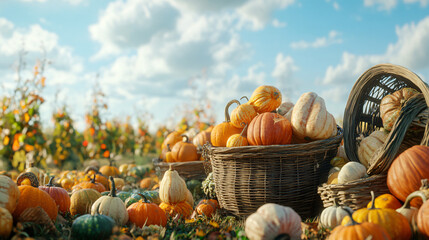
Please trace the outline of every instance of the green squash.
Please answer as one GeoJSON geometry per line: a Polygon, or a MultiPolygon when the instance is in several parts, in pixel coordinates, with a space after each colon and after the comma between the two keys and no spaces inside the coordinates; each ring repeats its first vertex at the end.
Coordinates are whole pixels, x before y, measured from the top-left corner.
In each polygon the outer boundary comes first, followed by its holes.
{"type": "Polygon", "coordinates": [[[110,237],[115,226],[115,221],[111,217],[104,215],[98,215],[85,214],[75,219],[72,225],[71,231],[71,235],[72,239],[87,240],[102,239],[106,239],[110,237]]]}
{"type": "Polygon", "coordinates": [[[150,202],[159,205],[161,202],[161,200],[160,200],[158,191],[147,191],[143,192],[138,192],[132,193],[130,197],[125,200],[125,204],[127,208],[132,204],[142,199],[142,195],[150,202]]]}
{"type": "Polygon", "coordinates": [[[100,195],[104,196],[108,196],[110,192],[111,191],[105,191],[100,193],[102,194],[100,195]]]}
{"type": "Polygon", "coordinates": [[[119,192],[115,195],[120,198],[124,203],[125,201],[125,200],[131,196],[132,192],[122,191],[119,192]]]}
{"type": "Polygon", "coordinates": [[[187,187],[194,197],[195,199],[199,199],[204,197],[204,194],[202,186],[202,182],[198,180],[193,179],[186,182],[187,187]]]}
{"type": "Polygon", "coordinates": [[[160,197],[159,196],[159,192],[155,190],[151,191],[146,191],[143,193],[149,202],[154,203],[158,205],[161,203],[160,197]]]}
{"type": "Polygon", "coordinates": [[[130,169],[129,174],[131,176],[135,176],[142,179],[149,170],[150,169],[146,166],[140,165],[137,166],[130,169]]]}

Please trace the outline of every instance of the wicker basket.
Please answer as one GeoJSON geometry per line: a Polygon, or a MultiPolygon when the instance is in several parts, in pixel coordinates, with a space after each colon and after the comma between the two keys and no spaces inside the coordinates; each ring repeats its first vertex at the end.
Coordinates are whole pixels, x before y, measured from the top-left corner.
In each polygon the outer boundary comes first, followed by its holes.
{"type": "Polygon", "coordinates": [[[343,184],[324,184],[318,188],[318,192],[325,208],[334,205],[334,198],[336,198],[339,205],[347,206],[355,210],[366,207],[371,200],[370,192],[373,191],[376,196],[378,196],[382,194],[389,193],[386,182],[387,174],[381,174],[379,175],[375,175],[367,178],[361,179],[343,184]]]}
{"type": "Polygon", "coordinates": [[[180,162],[174,162],[170,163],[164,162],[157,158],[155,158],[152,160],[154,167],[155,171],[160,179],[163,177],[165,172],[170,169],[170,167],[178,172],[180,176],[186,180],[196,179],[197,180],[203,180],[207,177],[205,168],[207,168],[207,163],[203,161],[180,162]]]}
{"type": "Polygon", "coordinates": [[[409,70],[400,66],[389,64],[380,64],[369,69],[361,75],[353,87],[348,100],[344,114],[344,145],[347,156],[351,161],[359,161],[357,153],[359,142],[357,139],[362,136],[366,137],[374,131],[384,127],[380,116],[379,105],[383,97],[405,87],[410,87],[415,89],[422,93],[414,98],[410,99],[403,108],[400,116],[391,131],[383,147],[370,161],[370,166],[367,173],[371,175],[377,174],[386,173],[396,155],[414,145],[418,145],[427,140],[427,126],[429,98],[429,88],[418,76],[409,70]]]}
{"type": "Polygon", "coordinates": [[[217,197],[221,207],[230,213],[239,216],[247,216],[254,212],[262,205],[266,203],[275,203],[291,207],[304,218],[315,216],[318,208],[321,204],[317,191],[317,186],[321,183],[326,181],[331,159],[335,156],[342,138],[342,129],[338,130],[338,135],[329,139],[302,144],[235,147],[231,148],[223,147],[216,147],[206,144],[203,149],[203,157],[211,162],[217,197]]]}

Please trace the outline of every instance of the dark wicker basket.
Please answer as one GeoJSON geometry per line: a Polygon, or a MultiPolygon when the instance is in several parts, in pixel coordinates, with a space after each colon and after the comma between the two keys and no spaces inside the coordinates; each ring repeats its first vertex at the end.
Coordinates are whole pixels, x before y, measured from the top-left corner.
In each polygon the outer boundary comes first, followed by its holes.
{"type": "Polygon", "coordinates": [[[211,162],[217,197],[221,207],[231,213],[238,216],[247,216],[254,212],[262,205],[266,203],[275,203],[291,207],[304,218],[316,216],[316,210],[321,204],[320,199],[317,193],[317,186],[326,181],[330,166],[330,161],[336,154],[342,138],[342,129],[339,129],[337,136],[325,140],[321,140],[303,144],[235,147],[230,148],[224,147],[216,147],[206,144],[203,149],[203,157],[211,162]]]}
{"type": "Polygon", "coordinates": [[[405,68],[400,66],[389,64],[380,64],[369,69],[361,75],[351,90],[344,114],[344,119],[343,123],[344,131],[344,145],[347,156],[351,161],[359,161],[357,153],[359,143],[358,138],[369,136],[372,132],[384,127],[380,116],[379,107],[381,101],[383,97],[405,87],[412,87],[423,94],[410,99],[402,109],[401,114],[390,133],[382,149],[371,159],[368,174],[372,175],[377,174],[386,173],[396,155],[414,145],[418,145],[427,140],[427,133],[426,128],[428,116],[427,106],[429,105],[429,88],[416,74],[405,68]]]}
{"type": "Polygon", "coordinates": [[[164,162],[157,158],[152,159],[154,167],[156,173],[160,179],[161,180],[164,175],[165,172],[170,169],[170,167],[174,170],[176,170],[180,176],[186,180],[190,180],[194,179],[199,180],[203,180],[207,177],[205,169],[206,162],[202,161],[180,162],[174,162],[170,163],[164,162]]]}
{"type": "Polygon", "coordinates": [[[374,190],[375,196],[378,196],[389,192],[386,182],[387,174],[380,174],[350,182],[343,184],[324,184],[318,188],[318,192],[325,208],[334,205],[334,198],[336,198],[339,205],[347,206],[355,210],[366,207],[371,200],[370,192],[374,190]]]}

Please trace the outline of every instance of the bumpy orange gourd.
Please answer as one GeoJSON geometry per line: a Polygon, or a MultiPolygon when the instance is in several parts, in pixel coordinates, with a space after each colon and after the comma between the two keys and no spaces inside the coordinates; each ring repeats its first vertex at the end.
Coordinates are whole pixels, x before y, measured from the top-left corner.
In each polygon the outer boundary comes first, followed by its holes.
{"type": "Polygon", "coordinates": [[[6,176],[2,175],[0,175],[0,207],[2,207],[10,211],[12,214],[15,209],[19,199],[20,193],[20,192],[15,182],[10,178],[6,176]]]}
{"type": "Polygon", "coordinates": [[[335,136],[337,132],[336,122],[334,117],[327,111],[324,100],[315,93],[313,92],[308,92],[301,95],[301,96],[296,103],[293,109],[291,119],[291,123],[293,130],[294,137],[298,140],[309,141],[325,139],[335,136]]]}
{"type": "Polygon", "coordinates": [[[242,128],[244,126],[249,125],[252,120],[258,114],[255,110],[253,105],[250,105],[249,103],[239,104],[241,103],[237,100],[231,100],[228,104],[236,103],[238,106],[234,109],[232,110],[230,118],[231,118],[231,124],[236,127],[238,128],[242,128]]]}
{"type": "MultiPolygon", "coordinates": [[[[410,239],[412,235],[411,228],[407,220],[404,216],[392,209],[387,208],[383,209],[376,208],[373,204],[370,208],[360,209],[354,212],[353,215],[354,220],[360,223],[365,222],[369,222],[377,224],[384,228],[389,234],[393,240],[396,239],[401,240],[406,239],[410,239]]],[[[347,216],[343,219],[342,224],[343,226],[348,224],[351,218],[347,216]]],[[[373,192],[371,190],[372,200],[374,202],[375,197],[373,192]]]]}
{"type": "Polygon", "coordinates": [[[250,98],[249,103],[250,104],[254,106],[255,110],[259,113],[270,112],[275,110],[281,105],[282,99],[282,95],[280,91],[276,87],[272,86],[262,85],[255,89],[250,98]]]}
{"type": "Polygon", "coordinates": [[[410,88],[403,88],[393,93],[388,95],[387,95],[381,100],[380,105],[380,116],[382,120],[384,128],[389,131],[391,130],[394,124],[399,116],[401,109],[405,104],[407,100],[419,93],[417,90],[410,88]]]}
{"type": "MultiPolygon", "coordinates": [[[[421,179],[429,179],[429,147],[420,145],[416,145],[401,153],[393,162],[390,167],[388,171],[387,178],[387,185],[391,193],[401,201],[405,201],[408,195],[415,191],[420,189],[421,183],[421,179]]],[[[422,204],[421,200],[416,199],[412,201],[411,205],[417,207],[418,207],[422,204]]]]}
{"type": "Polygon", "coordinates": [[[52,181],[53,181],[54,177],[51,177],[49,182],[47,185],[43,186],[39,186],[39,190],[40,189],[48,193],[54,200],[57,205],[58,209],[59,212],[64,214],[65,213],[69,212],[70,206],[70,196],[69,196],[67,191],[64,189],[60,187],[55,187],[52,181]]]}
{"type": "Polygon", "coordinates": [[[281,145],[290,144],[292,139],[292,128],[290,122],[284,117],[276,113],[267,112],[260,114],[254,118],[248,127],[247,132],[247,138],[249,145],[281,145]]]}
{"type": "Polygon", "coordinates": [[[198,160],[198,157],[197,150],[196,146],[188,141],[188,137],[186,135],[182,135],[185,139],[186,140],[176,143],[174,146],[171,150],[172,157],[175,162],[183,162],[194,161],[198,160]]]}
{"type": "Polygon", "coordinates": [[[225,109],[225,122],[219,124],[215,126],[211,132],[211,142],[213,146],[222,147],[226,147],[226,145],[228,138],[232,135],[241,133],[242,129],[243,128],[238,128],[232,125],[230,121],[230,117],[228,111],[230,104],[227,104],[227,105],[225,109]]]}
{"type": "Polygon", "coordinates": [[[192,213],[192,209],[193,210],[191,206],[188,202],[185,201],[177,203],[174,204],[170,204],[163,202],[158,206],[170,217],[174,217],[178,214],[179,214],[181,218],[186,219],[190,217],[192,213]]]}
{"type": "Polygon", "coordinates": [[[27,208],[31,208],[39,206],[43,208],[50,218],[51,220],[55,221],[56,217],[57,217],[58,211],[57,205],[52,197],[46,192],[38,188],[39,186],[38,179],[34,173],[30,172],[26,172],[19,175],[17,179],[17,183],[20,193],[20,198],[17,205],[15,211],[13,212],[13,216],[16,220],[27,208]],[[26,178],[31,179],[32,185],[19,185],[26,178]]]}

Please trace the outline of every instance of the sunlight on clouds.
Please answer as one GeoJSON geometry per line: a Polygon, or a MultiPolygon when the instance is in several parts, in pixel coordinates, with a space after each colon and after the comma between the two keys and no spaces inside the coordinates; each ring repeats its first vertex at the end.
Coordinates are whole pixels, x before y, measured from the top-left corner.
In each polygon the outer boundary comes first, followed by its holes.
{"type": "Polygon", "coordinates": [[[281,23],[278,19],[274,19],[272,22],[272,24],[274,27],[281,28],[286,26],[286,23],[282,22],[281,23]]]}
{"type": "Polygon", "coordinates": [[[293,91],[294,90],[289,87],[294,85],[294,73],[298,71],[299,69],[295,64],[294,59],[290,56],[285,56],[281,53],[278,53],[276,57],[276,62],[275,67],[271,75],[277,80],[277,81],[276,85],[285,96],[285,99],[290,99],[293,91]]]}
{"type": "Polygon", "coordinates": [[[364,0],[364,6],[367,7],[377,6],[377,9],[380,10],[384,10],[388,11],[394,8],[397,4],[397,0],[364,0]]]}
{"type": "Polygon", "coordinates": [[[420,3],[420,6],[424,7],[428,6],[429,2],[429,0],[404,0],[405,3],[420,3]]]}
{"type": "Polygon", "coordinates": [[[332,30],[327,37],[321,37],[316,39],[312,42],[303,41],[293,42],[290,44],[291,48],[296,49],[318,48],[324,47],[335,44],[342,44],[342,39],[338,36],[342,35],[339,32],[332,30]]]}

